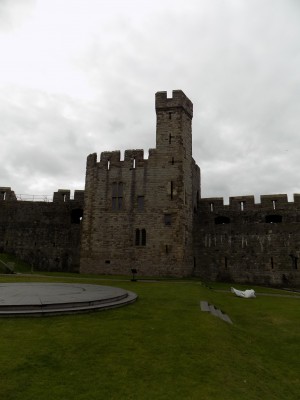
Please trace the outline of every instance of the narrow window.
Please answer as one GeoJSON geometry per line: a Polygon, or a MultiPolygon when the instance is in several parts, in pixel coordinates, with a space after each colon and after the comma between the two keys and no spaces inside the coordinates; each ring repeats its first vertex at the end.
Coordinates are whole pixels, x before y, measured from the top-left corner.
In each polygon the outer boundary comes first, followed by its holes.
{"type": "Polygon", "coordinates": [[[274,267],[274,264],[273,257],[271,257],[271,269],[275,268],[274,267]]]}
{"type": "Polygon", "coordinates": [[[138,229],[136,229],[135,236],[135,245],[138,246],[139,246],[140,242],[140,230],[138,229]]]}
{"type": "Polygon", "coordinates": [[[146,245],[146,230],[144,229],[142,229],[141,245],[144,246],[146,245]]]}
{"type": "Polygon", "coordinates": [[[210,203],[210,212],[213,212],[214,210],[214,203],[210,203]]]}
{"type": "Polygon", "coordinates": [[[168,245],[165,245],[165,253],[168,254],[169,252],[169,250],[168,245]]]}
{"type": "Polygon", "coordinates": [[[6,200],[6,192],[3,192],[3,200],[6,200]]]}
{"type": "Polygon", "coordinates": [[[172,220],[171,218],[171,214],[165,214],[164,217],[164,221],[165,225],[171,225],[172,220]]]}
{"type": "Polygon", "coordinates": [[[240,210],[243,211],[244,211],[245,202],[243,201],[241,201],[240,204],[240,210]]]}
{"type": "Polygon", "coordinates": [[[63,202],[66,202],[66,194],[63,194],[63,202]]]}
{"type": "Polygon", "coordinates": [[[224,262],[225,269],[227,270],[228,266],[228,262],[227,257],[225,257],[224,262]]]}
{"type": "Polygon", "coordinates": [[[174,165],[174,157],[172,157],[171,164],[174,165]]]}
{"type": "Polygon", "coordinates": [[[144,196],[138,196],[137,199],[138,211],[144,211],[144,196]]]}
{"type": "Polygon", "coordinates": [[[122,182],[116,183],[118,182],[113,182],[112,187],[112,209],[115,210],[121,210],[123,206],[123,184],[122,182]]]}
{"type": "Polygon", "coordinates": [[[144,229],[136,229],[135,234],[135,245],[138,246],[146,246],[146,230],[144,229]]]}
{"type": "Polygon", "coordinates": [[[276,208],[276,200],[273,200],[272,203],[273,210],[277,209],[276,208]]]}
{"type": "Polygon", "coordinates": [[[292,262],[292,266],[294,269],[298,269],[298,264],[297,266],[298,258],[299,257],[297,257],[292,254],[290,254],[290,255],[292,262]]]}
{"type": "Polygon", "coordinates": [[[170,145],[172,141],[172,137],[170,133],[169,135],[169,143],[170,145]]]}
{"type": "Polygon", "coordinates": [[[172,112],[169,112],[169,119],[173,118],[172,117],[172,112]]]}
{"type": "Polygon", "coordinates": [[[133,158],[133,163],[132,168],[135,169],[136,167],[136,160],[137,159],[133,158]]]}
{"type": "Polygon", "coordinates": [[[173,199],[173,192],[174,188],[173,185],[173,181],[171,181],[170,184],[170,197],[172,201],[173,199]]]}
{"type": "Polygon", "coordinates": [[[110,168],[110,160],[108,160],[107,163],[107,170],[111,169],[110,168]]]}

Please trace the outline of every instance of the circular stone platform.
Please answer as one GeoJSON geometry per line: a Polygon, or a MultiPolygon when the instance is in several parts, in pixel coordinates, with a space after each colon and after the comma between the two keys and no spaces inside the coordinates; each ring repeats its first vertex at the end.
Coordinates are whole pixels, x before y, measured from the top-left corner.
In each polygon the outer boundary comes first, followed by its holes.
{"type": "Polygon", "coordinates": [[[9,316],[39,316],[48,315],[67,314],[100,310],[123,306],[134,302],[137,298],[137,294],[122,289],[113,287],[78,283],[79,284],[55,283],[37,283],[28,282],[24,283],[0,283],[0,317],[9,316]]]}

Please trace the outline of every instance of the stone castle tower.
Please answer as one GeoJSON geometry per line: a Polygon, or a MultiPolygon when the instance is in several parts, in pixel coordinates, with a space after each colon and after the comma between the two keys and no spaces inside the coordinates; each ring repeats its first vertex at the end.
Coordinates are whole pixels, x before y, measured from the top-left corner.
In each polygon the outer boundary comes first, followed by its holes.
{"type": "Polygon", "coordinates": [[[143,150],[125,150],[124,162],[120,160],[120,151],[102,152],[98,162],[96,153],[89,155],[87,161],[84,216],[82,229],[80,269],[82,273],[120,274],[129,273],[131,268],[137,268],[139,275],[182,276],[192,275],[194,267],[193,238],[193,218],[200,195],[200,170],[192,157],[192,127],[193,107],[192,103],[181,90],[175,90],[169,99],[166,92],[156,92],[155,106],[157,118],[156,139],[156,149],[149,149],[149,158],[145,160],[143,150]]]}

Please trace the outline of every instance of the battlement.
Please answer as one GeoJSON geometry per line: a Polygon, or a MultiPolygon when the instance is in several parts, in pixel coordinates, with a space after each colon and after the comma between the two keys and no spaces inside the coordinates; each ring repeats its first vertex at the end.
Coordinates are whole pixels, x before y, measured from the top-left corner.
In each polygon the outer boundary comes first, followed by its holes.
{"type": "MultiPolygon", "coordinates": [[[[58,203],[70,202],[71,198],[71,191],[67,189],[58,189],[58,191],[53,193],[53,202],[58,203]]],[[[84,199],[84,190],[75,190],[74,193],[74,201],[83,203],[84,199]]]]}
{"type": "Polygon", "coordinates": [[[10,200],[17,200],[17,198],[14,191],[11,190],[11,187],[0,187],[0,201],[10,200]]]}
{"type": "Polygon", "coordinates": [[[261,209],[284,210],[284,209],[288,210],[292,206],[300,206],[300,194],[293,194],[294,201],[289,203],[287,194],[271,194],[269,195],[260,195],[260,202],[256,203],[253,195],[243,196],[235,196],[229,198],[229,205],[224,205],[224,199],[221,197],[203,198],[199,200],[199,204],[200,208],[204,211],[218,212],[223,209],[225,210],[238,211],[247,211],[261,209]]]}
{"type": "MultiPolygon", "coordinates": [[[[148,160],[144,158],[144,149],[128,149],[130,150],[125,150],[124,155],[124,160],[121,160],[121,153],[119,150],[113,151],[105,151],[100,153],[100,160],[101,161],[97,162],[97,154],[95,153],[90,154],[87,158],[87,167],[93,168],[97,165],[104,169],[109,170],[115,166],[120,168],[125,167],[130,168],[143,167],[145,162],[148,160]]],[[[155,149],[151,149],[153,150],[149,150],[149,159],[151,155],[155,149]]]]}
{"type": "Polygon", "coordinates": [[[172,93],[172,98],[168,98],[167,96],[167,92],[165,91],[157,92],[155,96],[155,104],[156,112],[161,111],[165,111],[173,109],[180,108],[184,109],[187,114],[192,118],[193,116],[193,104],[184,93],[182,90],[173,90],[172,93]]]}

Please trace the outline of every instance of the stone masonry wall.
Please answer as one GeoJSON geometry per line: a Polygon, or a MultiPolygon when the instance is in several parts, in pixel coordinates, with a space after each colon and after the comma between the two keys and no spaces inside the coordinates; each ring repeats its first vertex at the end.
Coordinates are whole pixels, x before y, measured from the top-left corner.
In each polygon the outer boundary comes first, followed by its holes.
{"type": "Polygon", "coordinates": [[[157,92],[156,97],[157,131],[156,136],[156,148],[149,151],[149,159],[144,159],[142,150],[127,150],[123,161],[120,161],[120,151],[101,153],[100,161],[97,160],[97,154],[91,154],[87,159],[85,198],[81,259],[81,273],[129,274],[132,268],[136,268],[140,275],[184,276],[193,274],[193,239],[192,235],[193,213],[193,202],[196,202],[200,189],[196,179],[200,175],[199,170],[192,158],[192,135],[191,130],[192,104],[182,91],[173,91],[173,98],[167,98],[166,92],[157,92]]]}
{"type": "Polygon", "coordinates": [[[17,255],[21,259],[31,264],[36,268],[40,270],[55,271],[79,271],[79,257],[81,226],[81,219],[83,215],[83,209],[84,195],[83,191],[75,191],[74,200],[70,200],[70,191],[66,190],[60,190],[54,194],[53,202],[18,201],[13,191],[9,188],[0,188],[0,252],[5,252],[17,255]]]}
{"type": "Polygon", "coordinates": [[[216,198],[200,199],[194,236],[197,268],[195,274],[207,280],[216,281],[214,280],[277,286],[296,286],[300,284],[300,195],[294,195],[294,202],[287,202],[287,195],[262,195],[260,203],[254,204],[254,196],[231,197],[228,205],[223,205],[223,198],[216,198]]]}

